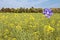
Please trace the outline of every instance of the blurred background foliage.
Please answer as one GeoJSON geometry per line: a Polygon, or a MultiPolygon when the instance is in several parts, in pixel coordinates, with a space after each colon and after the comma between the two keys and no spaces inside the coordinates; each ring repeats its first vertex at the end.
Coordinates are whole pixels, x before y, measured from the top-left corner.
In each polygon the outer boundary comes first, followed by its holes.
{"type": "MultiPolygon", "coordinates": [[[[0,9],[0,12],[5,12],[16,13],[42,13],[43,9],[44,8],[33,8],[35,7],[27,8],[21,8],[23,7],[17,8],[4,8],[4,7],[0,9]]],[[[53,12],[56,13],[60,13],[60,8],[49,8],[52,9],[53,12]]]]}

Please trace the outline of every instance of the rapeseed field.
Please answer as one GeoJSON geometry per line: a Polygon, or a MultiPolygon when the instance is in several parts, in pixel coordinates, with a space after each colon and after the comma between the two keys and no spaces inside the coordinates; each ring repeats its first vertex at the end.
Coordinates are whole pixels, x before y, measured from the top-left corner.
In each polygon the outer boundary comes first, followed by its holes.
{"type": "Polygon", "coordinates": [[[50,19],[46,18],[42,13],[0,13],[0,40],[60,40],[60,14],[56,13],[53,14],[50,19]]]}

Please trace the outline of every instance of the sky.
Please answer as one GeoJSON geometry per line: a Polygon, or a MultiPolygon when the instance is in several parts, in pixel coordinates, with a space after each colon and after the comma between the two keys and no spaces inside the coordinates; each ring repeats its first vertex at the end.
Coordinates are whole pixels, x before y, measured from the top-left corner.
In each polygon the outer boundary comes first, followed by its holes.
{"type": "Polygon", "coordinates": [[[60,8],[60,0],[0,0],[0,8],[4,7],[5,8],[18,8],[23,7],[28,8],[32,7],[39,8],[60,8]]]}

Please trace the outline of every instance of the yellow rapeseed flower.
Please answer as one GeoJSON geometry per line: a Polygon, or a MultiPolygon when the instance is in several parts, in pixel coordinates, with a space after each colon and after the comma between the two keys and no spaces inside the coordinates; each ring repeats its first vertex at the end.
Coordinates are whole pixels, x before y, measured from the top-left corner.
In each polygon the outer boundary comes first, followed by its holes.
{"type": "Polygon", "coordinates": [[[33,32],[33,34],[31,35],[33,35],[35,40],[38,40],[39,35],[39,31],[35,31],[37,32],[33,32]]]}
{"type": "Polygon", "coordinates": [[[22,30],[22,27],[19,25],[17,25],[16,28],[18,30],[22,30]]]}
{"type": "Polygon", "coordinates": [[[59,22],[60,24],[60,21],[58,21],[59,22]]]}
{"type": "Polygon", "coordinates": [[[4,21],[4,24],[8,24],[8,21],[4,21]]]}
{"type": "Polygon", "coordinates": [[[14,24],[12,23],[9,24],[11,28],[14,28],[14,24]]]}
{"type": "Polygon", "coordinates": [[[34,32],[35,36],[38,32],[34,32]]]}
{"type": "Polygon", "coordinates": [[[42,40],[41,38],[40,40],[42,40]]]}
{"type": "Polygon", "coordinates": [[[5,35],[4,38],[8,38],[8,35],[5,35]]]}
{"type": "Polygon", "coordinates": [[[57,26],[60,26],[59,22],[58,24],[57,22],[57,26]]]}
{"type": "Polygon", "coordinates": [[[4,18],[6,16],[4,15],[1,17],[4,18]]]}
{"type": "Polygon", "coordinates": [[[28,19],[24,19],[24,20],[27,24],[28,20],[28,19]]]}
{"type": "Polygon", "coordinates": [[[1,15],[0,18],[1,19],[2,19],[1,15]]]}
{"type": "Polygon", "coordinates": [[[34,25],[33,27],[38,27],[34,25]]]}
{"type": "Polygon", "coordinates": [[[15,13],[14,17],[15,15],[15,17],[19,15],[16,13],[15,13]]]}
{"type": "Polygon", "coordinates": [[[0,16],[0,19],[4,20],[5,19],[5,15],[1,15],[3,16],[0,16]]]}
{"type": "Polygon", "coordinates": [[[30,14],[30,19],[32,20],[36,19],[31,15],[30,14]]]}
{"type": "Polygon", "coordinates": [[[38,22],[34,22],[34,23],[36,26],[40,24],[38,22]]]}
{"type": "Polygon", "coordinates": [[[15,38],[11,39],[14,40],[18,40],[15,38]]]}
{"type": "Polygon", "coordinates": [[[50,26],[49,25],[47,29],[48,33],[50,30],[52,33],[55,29],[50,26]]]}
{"type": "Polygon", "coordinates": [[[31,27],[32,27],[32,25],[28,25],[31,27]]]}
{"type": "Polygon", "coordinates": [[[8,19],[8,15],[6,15],[5,18],[8,19]]]}
{"type": "Polygon", "coordinates": [[[29,25],[29,27],[33,27],[34,28],[38,26],[33,25],[29,25]]]}
{"type": "Polygon", "coordinates": [[[13,38],[9,37],[8,36],[8,40],[11,40],[13,38]]]}
{"type": "Polygon", "coordinates": [[[55,29],[49,25],[47,25],[44,27],[44,31],[47,31],[45,32],[50,33],[54,31],[55,29]]]}
{"type": "Polygon", "coordinates": [[[3,38],[0,38],[0,40],[3,40],[3,38]]]}
{"type": "Polygon", "coordinates": [[[5,29],[5,32],[9,32],[9,30],[7,29],[5,29]]]}
{"type": "Polygon", "coordinates": [[[23,16],[28,16],[26,14],[23,16]]]}
{"type": "Polygon", "coordinates": [[[9,34],[9,30],[7,29],[4,30],[4,35],[9,34]]]}
{"type": "Polygon", "coordinates": [[[60,40],[60,37],[56,37],[56,40],[60,40]]]}

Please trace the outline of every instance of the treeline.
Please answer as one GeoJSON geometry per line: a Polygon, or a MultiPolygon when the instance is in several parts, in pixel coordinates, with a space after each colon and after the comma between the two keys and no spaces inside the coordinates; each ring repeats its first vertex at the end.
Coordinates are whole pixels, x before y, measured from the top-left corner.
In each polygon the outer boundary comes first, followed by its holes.
{"type": "Polygon", "coordinates": [[[51,8],[54,13],[60,13],[60,8],[51,8]]]}
{"type": "MultiPolygon", "coordinates": [[[[5,12],[3,13],[7,12],[16,13],[42,13],[43,12],[43,8],[33,8],[35,7],[27,8],[23,8],[21,7],[16,9],[14,8],[2,8],[1,7],[0,12],[5,12]]],[[[51,8],[54,13],[60,13],[60,8],[51,8]]]]}

